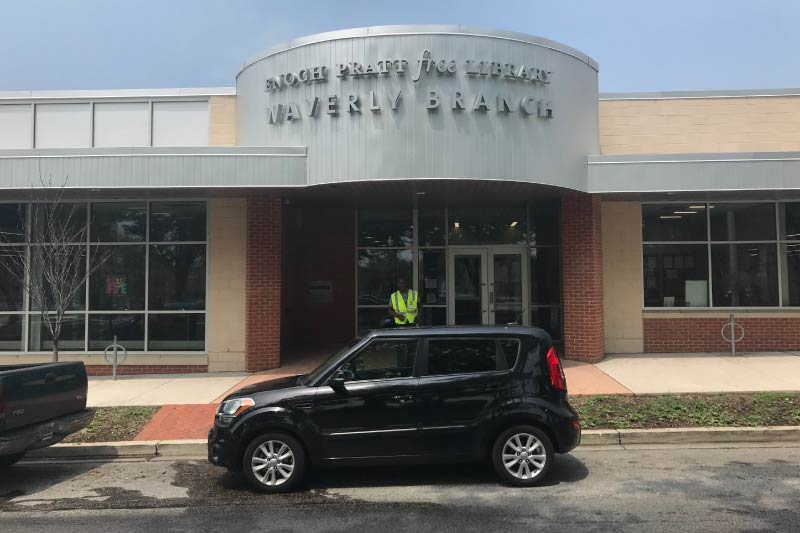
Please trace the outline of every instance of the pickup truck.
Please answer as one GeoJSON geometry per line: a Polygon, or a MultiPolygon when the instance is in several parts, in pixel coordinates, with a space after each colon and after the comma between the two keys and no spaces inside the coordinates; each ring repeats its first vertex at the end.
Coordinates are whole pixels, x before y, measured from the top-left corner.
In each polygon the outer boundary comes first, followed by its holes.
{"type": "Polygon", "coordinates": [[[86,408],[88,382],[84,364],[80,362],[68,362],[26,365],[0,366],[0,468],[8,467],[20,460],[27,451],[52,445],[87,426],[93,418],[94,411],[86,408]]]}

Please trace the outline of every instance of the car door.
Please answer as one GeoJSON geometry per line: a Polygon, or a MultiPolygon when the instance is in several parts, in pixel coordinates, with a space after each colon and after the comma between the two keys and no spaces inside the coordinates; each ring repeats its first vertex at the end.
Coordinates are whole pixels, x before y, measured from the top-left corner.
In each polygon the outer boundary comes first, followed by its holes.
{"type": "Polygon", "coordinates": [[[429,455],[473,455],[479,448],[482,425],[491,414],[492,408],[510,394],[509,373],[516,361],[514,350],[519,351],[519,341],[515,339],[501,339],[485,336],[466,336],[462,337],[430,337],[425,341],[421,373],[417,396],[420,412],[420,437],[424,452],[429,455]]]}
{"type": "Polygon", "coordinates": [[[320,385],[316,393],[311,415],[319,436],[322,459],[372,458],[415,455],[419,453],[418,426],[415,395],[419,379],[413,371],[418,355],[419,342],[417,338],[375,338],[342,363],[331,375],[341,371],[345,374],[344,389],[336,390],[326,384],[320,385]]]}

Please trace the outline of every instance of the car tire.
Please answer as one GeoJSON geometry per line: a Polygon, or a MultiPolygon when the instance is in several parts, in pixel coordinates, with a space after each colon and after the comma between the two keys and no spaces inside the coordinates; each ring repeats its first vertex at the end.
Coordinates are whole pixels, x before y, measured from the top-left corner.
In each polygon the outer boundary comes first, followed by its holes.
{"type": "Polygon", "coordinates": [[[0,469],[8,468],[20,461],[24,457],[25,453],[22,453],[0,456],[0,469]]]}
{"type": "Polygon", "coordinates": [[[304,448],[296,439],[284,433],[275,432],[261,435],[255,438],[247,447],[244,453],[242,463],[242,471],[250,486],[257,491],[265,493],[280,493],[292,491],[302,482],[306,468],[306,456],[304,448]]]}
{"type": "Polygon", "coordinates": [[[506,483],[513,486],[526,487],[536,486],[546,479],[552,467],[554,459],[554,450],[552,442],[545,432],[536,427],[528,425],[518,425],[509,428],[501,433],[496,439],[492,448],[491,457],[493,466],[498,476],[506,483]]]}

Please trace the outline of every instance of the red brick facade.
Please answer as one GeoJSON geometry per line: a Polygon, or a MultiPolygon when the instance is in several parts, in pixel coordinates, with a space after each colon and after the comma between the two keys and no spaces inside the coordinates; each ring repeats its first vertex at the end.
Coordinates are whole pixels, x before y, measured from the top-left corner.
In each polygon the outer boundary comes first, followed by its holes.
{"type": "MultiPolygon", "coordinates": [[[[208,365],[122,365],[117,367],[117,375],[167,374],[200,373],[208,372],[208,365]]],[[[87,376],[112,376],[112,365],[86,365],[87,376]]]]}
{"type": "Polygon", "coordinates": [[[282,228],[282,201],[280,197],[259,197],[248,197],[247,206],[246,300],[246,331],[245,346],[247,371],[258,371],[280,366],[281,305],[282,228]]]}
{"type": "MultiPolygon", "coordinates": [[[[730,352],[730,344],[722,340],[721,327],[730,320],[726,318],[644,318],[644,352],[730,352]]],[[[800,318],[774,318],[736,318],[736,322],[743,326],[745,335],[742,341],[737,343],[737,351],[792,351],[800,349],[800,318]]]]}
{"type": "Polygon", "coordinates": [[[567,358],[593,362],[602,359],[604,355],[604,337],[601,206],[599,197],[581,194],[569,194],[562,197],[561,208],[562,270],[564,327],[564,351],[567,358]]]}

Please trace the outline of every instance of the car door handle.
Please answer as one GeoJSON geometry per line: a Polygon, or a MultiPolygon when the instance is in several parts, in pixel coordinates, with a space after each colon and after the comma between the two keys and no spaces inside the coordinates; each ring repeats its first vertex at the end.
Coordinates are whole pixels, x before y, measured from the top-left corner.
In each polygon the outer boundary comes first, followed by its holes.
{"type": "Polygon", "coordinates": [[[398,402],[399,403],[408,403],[413,401],[413,396],[411,395],[396,395],[392,397],[393,400],[398,402]]]}

